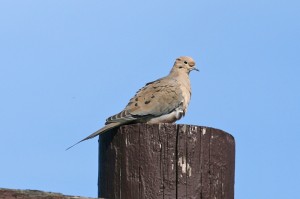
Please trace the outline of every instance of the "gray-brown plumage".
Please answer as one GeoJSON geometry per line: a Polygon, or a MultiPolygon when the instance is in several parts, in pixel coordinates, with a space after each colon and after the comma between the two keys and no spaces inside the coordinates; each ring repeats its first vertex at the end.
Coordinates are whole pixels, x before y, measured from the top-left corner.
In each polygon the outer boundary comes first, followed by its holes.
{"type": "Polygon", "coordinates": [[[108,118],[107,119],[104,127],[95,132],[77,143],[68,148],[68,149],[81,142],[106,132],[111,129],[125,124],[134,123],[173,123],[185,115],[191,96],[191,89],[189,75],[190,71],[195,70],[199,71],[195,66],[194,60],[191,57],[183,56],[178,58],[177,58],[168,76],[164,77],[152,82],[147,83],[146,85],[137,92],[133,98],[132,97],[124,110],[119,113],[108,118]]]}

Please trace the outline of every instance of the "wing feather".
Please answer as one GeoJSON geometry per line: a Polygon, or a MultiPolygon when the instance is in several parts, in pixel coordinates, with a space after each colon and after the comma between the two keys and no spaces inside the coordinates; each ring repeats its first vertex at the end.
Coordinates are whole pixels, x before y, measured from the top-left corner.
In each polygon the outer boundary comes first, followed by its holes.
{"type": "Polygon", "coordinates": [[[178,107],[179,107],[182,101],[182,94],[180,89],[178,89],[179,85],[178,80],[165,77],[152,82],[147,83],[144,87],[137,91],[134,97],[132,97],[127,105],[124,110],[117,114],[107,118],[106,123],[107,124],[116,122],[127,123],[138,121],[146,120],[147,118],[156,117],[166,114],[170,113],[178,107]]]}

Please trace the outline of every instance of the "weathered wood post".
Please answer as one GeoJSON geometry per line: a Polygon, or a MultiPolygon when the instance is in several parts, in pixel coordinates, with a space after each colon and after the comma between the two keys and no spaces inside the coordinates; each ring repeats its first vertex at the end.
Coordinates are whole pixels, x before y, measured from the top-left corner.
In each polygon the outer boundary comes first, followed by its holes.
{"type": "Polygon", "coordinates": [[[234,139],[231,135],[220,130],[206,127],[187,125],[165,124],[157,124],[153,125],[143,124],[135,124],[133,125],[125,125],[101,136],[99,140],[99,172],[98,191],[99,197],[114,199],[181,199],[187,198],[212,199],[234,199],[234,194],[235,145],[234,139]]]}

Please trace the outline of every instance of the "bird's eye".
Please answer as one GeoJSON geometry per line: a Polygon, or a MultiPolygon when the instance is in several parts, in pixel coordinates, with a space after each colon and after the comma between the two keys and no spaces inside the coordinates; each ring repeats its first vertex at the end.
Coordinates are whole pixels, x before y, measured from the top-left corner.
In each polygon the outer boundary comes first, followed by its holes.
{"type": "Polygon", "coordinates": [[[185,61],[184,60],[184,64],[187,64],[189,62],[185,61]]]}

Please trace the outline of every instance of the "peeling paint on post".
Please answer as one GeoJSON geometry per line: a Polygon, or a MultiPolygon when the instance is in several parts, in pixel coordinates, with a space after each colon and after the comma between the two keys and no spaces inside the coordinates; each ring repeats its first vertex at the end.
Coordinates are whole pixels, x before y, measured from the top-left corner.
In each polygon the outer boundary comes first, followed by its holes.
{"type": "Polygon", "coordinates": [[[223,131],[213,128],[188,125],[164,124],[135,124],[131,125],[125,125],[111,131],[101,136],[99,140],[99,163],[98,196],[111,199],[144,199],[148,198],[167,199],[192,198],[209,199],[213,198],[220,199],[234,199],[235,144],[234,139],[231,135],[223,131]]]}

